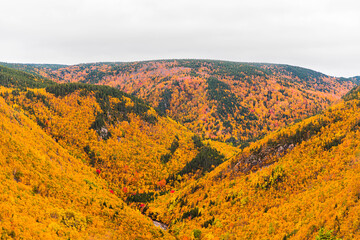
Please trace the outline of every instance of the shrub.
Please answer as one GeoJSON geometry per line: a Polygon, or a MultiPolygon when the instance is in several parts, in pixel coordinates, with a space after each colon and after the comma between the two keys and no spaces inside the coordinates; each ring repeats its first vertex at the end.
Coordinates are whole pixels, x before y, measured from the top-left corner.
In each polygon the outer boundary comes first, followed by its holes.
{"type": "Polygon", "coordinates": [[[202,224],[202,227],[207,228],[208,228],[209,225],[213,225],[213,224],[215,220],[215,219],[213,216],[212,218],[206,221],[202,224]]]}
{"type": "Polygon", "coordinates": [[[195,239],[200,239],[202,233],[201,230],[197,229],[193,230],[193,235],[195,239]]]}
{"type": "Polygon", "coordinates": [[[137,193],[133,195],[128,196],[126,200],[128,202],[140,202],[144,203],[145,202],[149,202],[153,201],[155,197],[153,196],[155,195],[154,192],[146,192],[144,193],[137,193]]]}
{"type": "Polygon", "coordinates": [[[315,239],[318,240],[342,240],[338,238],[337,239],[334,235],[333,237],[332,231],[333,232],[332,230],[328,230],[324,228],[321,228],[318,234],[315,239]]]}
{"type": "Polygon", "coordinates": [[[81,214],[71,210],[67,210],[60,213],[61,219],[61,221],[60,222],[64,224],[66,226],[72,228],[74,228],[81,231],[85,229],[87,224],[86,218],[81,215],[81,214]]]}
{"type": "Polygon", "coordinates": [[[200,137],[198,135],[194,135],[193,134],[192,139],[194,143],[194,146],[199,149],[203,147],[204,146],[202,142],[200,137]]]}
{"type": "Polygon", "coordinates": [[[278,183],[282,181],[285,176],[284,170],[282,166],[276,166],[275,169],[273,169],[270,175],[264,176],[263,176],[261,181],[255,184],[257,188],[266,189],[264,190],[271,188],[271,187],[275,187],[276,188],[278,183]]]}
{"type": "Polygon", "coordinates": [[[172,155],[170,153],[166,153],[168,154],[161,155],[160,161],[164,164],[166,164],[170,159],[172,155]]]}
{"type": "Polygon", "coordinates": [[[192,209],[187,212],[184,213],[182,217],[182,219],[185,219],[190,217],[193,218],[200,216],[201,216],[201,213],[197,207],[196,207],[192,209]]]}
{"type": "Polygon", "coordinates": [[[172,154],[176,151],[179,146],[178,138],[176,135],[176,137],[173,141],[169,150],[170,150],[171,154],[172,154]]]}

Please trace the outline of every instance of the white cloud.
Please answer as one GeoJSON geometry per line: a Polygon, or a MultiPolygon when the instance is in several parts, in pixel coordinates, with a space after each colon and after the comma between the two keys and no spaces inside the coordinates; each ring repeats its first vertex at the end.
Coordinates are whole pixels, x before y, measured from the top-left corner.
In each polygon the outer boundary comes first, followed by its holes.
{"type": "Polygon", "coordinates": [[[270,0],[237,1],[233,0],[216,1],[194,0],[82,0],[35,0],[31,1],[21,0],[3,2],[0,11],[0,43],[1,61],[21,62],[66,63],[72,64],[82,62],[107,61],[128,61],[150,59],[177,58],[205,58],[244,61],[271,62],[293,64],[311,68],[331,75],[344,76],[360,75],[359,65],[360,19],[359,11],[360,2],[353,0],[332,1],[328,0],[304,0],[300,1],[270,0]]]}

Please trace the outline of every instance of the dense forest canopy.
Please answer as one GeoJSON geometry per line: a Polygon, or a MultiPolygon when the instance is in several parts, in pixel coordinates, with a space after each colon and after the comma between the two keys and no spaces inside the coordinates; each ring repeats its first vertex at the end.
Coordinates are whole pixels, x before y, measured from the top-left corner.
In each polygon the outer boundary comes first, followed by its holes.
{"type": "Polygon", "coordinates": [[[236,146],[245,147],[270,132],[315,114],[326,108],[352,88],[357,82],[355,78],[334,78],[309,69],[294,66],[278,64],[252,63],[245,63],[209,60],[161,60],[157,61],[82,64],[70,66],[55,66],[47,65],[41,66],[26,65],[21,68],[61,83],[76,82],[112,86],[144,100],[154,107],[160,114],[169,116],[204,138],[225,141],[236,146]]]}
{"type": "Polygon", "coordinates": [[[0,235],[2,239],[105,239],[354,239],[359,237],[359,198],[360,114],[360,91],[355,79],[333,78],[311,70],[286,65],[190,60],[170,60],[129,63],[101,63],[70,66],[8,64],[0,67],[0,168],[3,173],[0,177],[0,235]],[[168,231],[155,227],[151,219],[167,224],[168,231]]]}

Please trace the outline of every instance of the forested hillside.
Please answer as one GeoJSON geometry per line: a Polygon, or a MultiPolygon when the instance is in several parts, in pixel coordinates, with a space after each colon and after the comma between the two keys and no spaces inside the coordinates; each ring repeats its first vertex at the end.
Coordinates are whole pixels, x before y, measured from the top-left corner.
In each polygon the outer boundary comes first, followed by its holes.
{"type": "MultiPolygon", "coordinates": [[[[0,239],[134,239],[138,238],[145,239],[172,239],[169,234],[156,228],[148,218],[127,206],[125,202],[115,195],[112,186],[101,175],[96,173],[96,169],[85,164],[81,159],[58,143],[41,128],[20,106],[14,103],[8,104],[3,97],[0,97],[0,169],[2,173],[0,177],[0,239]]],[[[16,96],[16,91],[0,86],[0,92],[4,97],[11,90],[16,96]]]]}
{"type": "Polygon", "coordinates": [[[358,85],[360,82],[360,76],[357,76],[350,78],[354,80],[354,83],[355,81],[358,85]]]}
{"type": "Polygon", "coordinates": [[[356,87],[346,93],[346,89],[355,84],[356,80],[330,78],[319,73],[285,65],[248,64],[245,69],[242,64],[201,61],[195,73],[194,61],[161,61],[122,65],[132,67],[132,75],[122,77],[129,82],[116,88],[106,86],[105,80],[120,74],[108,74],[117,64],[97,64],[84,66],[104,69],[102,84],[70,83],[56,83],[47,79],[45,72],[66,71],[60,67],[56,70],[48,68],[26,68],[30,72],[39,69],[43,72],[36,75],[0,66],[0,168],[4,174],[0,175],[0,236],[4,239],[253,239],[359,239],[360,219],[360,161],[360,88],[356,87]],[[229,131],[224,135],[210,135],[217,124],[209,124],[215,119],[220,127],[229,120],[229,131]],[[279,107],[278,111],[293,118],[270,115],[260,119],[262,111],[267,111],[265,106],[279,107]],[[199,105],[194,103],[203,103],[208,109],[214,119],[195,115],[199,105]],[[136,80],[145,85],[129,92],[119,91],[130,86],[136,80]],[[216,138],[242,144],[243,150],[222,142],[205,138],[216,138]],[[151,219],[165,223],[170,227],[166,231],[154,226],[151,219]],[[168,75],[168,79],[157,82],[154,72],[168,75]],[[177,109],[175,116],[189,128],[170,118],[173,109],[177,109]],[[303,120],[299,119],[327,107],[321,113],[303,120]],[[246,146],[245,142],[264,135],[263,138],[246,146]],[[198,116],[192,121],[183,121],[183,116],[198,116]],[[268,127],[266,131],[256,131],[260,123],[268,127]],[[204,124],[201,131],[193,128],[196,121],[199,127],[204,124]],[[240,98],[243,91],[249,91],[249,96],[240,98]],[[159,94],[168,94],[168,97],[156,99],[159,94]],[[202,133],[196,135],[190,128],[202,133]],[[253,107],[245,105],[251,100],[253,107]],[[150,69],[152,63],[157,67],[150,69]],[[157,107],[152,107],[146,101],[157,107]]]}
{"type": "Polygon", "coordinates": [[[317,113],[339,99],[358,82],[355,77],[351,79],[331,77],[308,69],[286,65],[243,63],[200,60],[168,60],[128,63],[106,63],[84,64],[64,67],[36,66],[32,71],[58,82],[77,82],[112,86],[147,101],[161,113],[170,116],[201,136],[207,138],[216,139],[244,147],[268,133],[311,115],[317,113]]]}
{"type": "Polygon", "coordinates": [[[2,166],[4,172],[3,187],[4,207],[1,216],[4,236],[51,238],[82,238],[93,237],[102,239],[106,236],[110,238],[133,239],[137,236],[149,239],[169,236],[163,232],[147,225],[152,223],[137,210],[129,210],[129,205],[136,209],[141,207],[142,202],[151,200],[174,189],[174,185],[186,185],[194,174],[201,174],[210,171],[236,153],[236,149],[219,142],[203,142],[201,138],[168,117],[160,116],[156,111],[141,100],[111,87],[81,84],[57,84],[45,79],[0,66],[0,93],[2,120],[1,154],[2,166]],[[20,190],[14,183],[19,183],[25,192],[22,198],[27,202],[25,206],[10,197],[18,195],[20,190]],[[27,227],[26,221],[40,221],[34,214],[38,208],[45,223],[27,227]],[[20,216],[13,220],[11,216],[24,212],[22,221],[20,216]],[[43,202],[35,209],[31,209],[29,205],[43,202]],[[38,233],[39,228],[44,229],[44,233],[38,233]],[[96,218],[96,223],[92,224],[92,217],[96,218]],[[55,206],[54,216],[50,213],[55,206]],[[102,218],[104,210],[107,217],[102,218]],[[101,225],[97,231],[97,224],[101,225]],[[211,158],[216,156],[216,161],[211,158]],[[54,229],[48,227],[54,225],[54,229]]]}
{"type": "Polygon", "coordinates": [[[204,177],[199,179],[183,189],[160,197],[148,207],[147,211],[161,220],[170,224],[170,230],[175,236],[182,237],[199,236],[198,239],[358,239],[360,223],[360,166],[359,162],[360,154],[360,96],[359,89],[357,88],[345,97],[346,101],[338,103],[320,114],[270,134],[263,139],[254,143],[230,160],[224,163],[204,177]]]}

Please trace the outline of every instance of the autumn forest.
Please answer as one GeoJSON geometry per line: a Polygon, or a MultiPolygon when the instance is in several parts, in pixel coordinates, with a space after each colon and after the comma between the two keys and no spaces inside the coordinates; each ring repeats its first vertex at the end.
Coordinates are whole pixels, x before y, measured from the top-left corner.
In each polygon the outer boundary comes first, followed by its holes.
{"type": "Polygon", "coordinates": [[[360,86],[360,77],[344,78],[332,77],[310,69],[282,64],[248,63],[208,60],[183,59],[134,62],[110,62],[73,65],[0,63],[0,192],[0,239],[170,239],[187,240],[194,239],[213,240],[250,239],[315,239],[319,240],[360,239],[360,86]]]}

